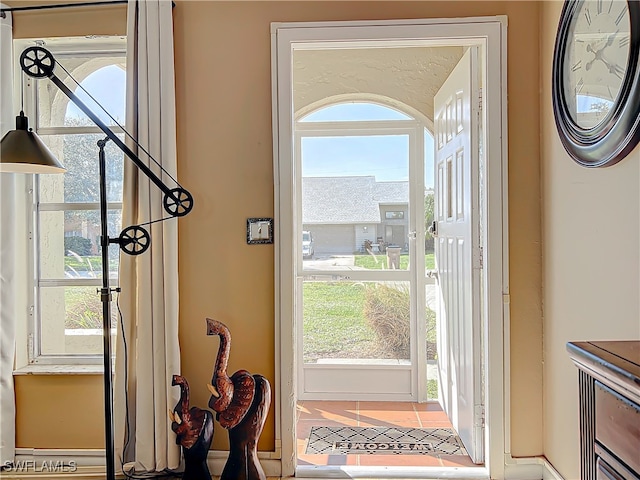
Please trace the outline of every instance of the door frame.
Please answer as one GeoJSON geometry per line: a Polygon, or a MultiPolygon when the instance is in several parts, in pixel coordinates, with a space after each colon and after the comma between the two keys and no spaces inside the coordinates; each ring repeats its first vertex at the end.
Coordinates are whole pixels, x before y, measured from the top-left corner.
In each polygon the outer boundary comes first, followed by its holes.
{"type": "MultiPolygon", "coordinates": [[[[481,235],[483,249],[482,307],[484,343],[483,347],[485,415],[485,468],[459,469],[448,476],[462,478],[504,478],[505,454],[509,452],[509,289],[507,135],[507,44],[507,16],[485,17],[376,21],[313,22],[273,23],[271,27],[272,47],[272,115],[274,156],[275,266],[275,381],[276,446],[281,455],[281,476],[293,476],[296,472],[296,374],[297,368],[293,265],[294,239],[294,218],[281,199],[293,198],[293,179],[291,169],[280,167],[293,159],[293,116],[291,74],[292,45],[307,42],[367,42],[373,39],[413,44],[419,39],[429,40],[429,45],[444,44],[464,45],[484,42],[486,55],[481,63],[484,78],[483,107],[484,123],[487,127],[483,170],[480,187],[483,197],[481,235]]],[[[330,475],[332,467],[298,470],[298,473],[320,477],[330,475]]],[[[433,467],[423,467],[409,473],[416,478],[433,478],[433,467]]],[[[391,478],[400,474],[387,466],[384,472],[377,470],[376,475],[391,478]]],[[[362,467],[337,467],[357,475],[362,467]]]]}

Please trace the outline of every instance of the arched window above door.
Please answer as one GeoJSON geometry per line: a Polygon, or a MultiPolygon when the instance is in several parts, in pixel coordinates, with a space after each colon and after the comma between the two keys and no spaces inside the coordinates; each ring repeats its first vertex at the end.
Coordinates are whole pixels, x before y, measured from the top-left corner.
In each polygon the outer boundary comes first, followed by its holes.
{"type": "Polygon", "coordinates": [[[319,108],[304,116],[298,121],[303,122],[351,121],[382,121],[405,120],[412,120],[412,117],[404,113],[390,107],[368,102],[344,102],[319,108]]]}
{"type": "MultiPolygon", "coordinates": [[[[327,98],[302,108],[296,114],[295,130],[304,137],[316,137],[305,139],[309,160],[318,156],[315,163],[317,169],[309,168],[309,161],[303,174],[308,176],[331,175],[357,175],[359,168],[353,161],[340,162],[340,173],[330,171],[330,162],[322,161],[322,157],[334,157],[335,150],[347,148],[357,152],[356,156],[367,156],[371,159],[380,157],[400,139],[397,135],[399,129],[410,129],[423,138],[421,151],[424,159],[424,187],[432,192],[433,186],[433,139],[431,122],[421,113],[412,107],[400,103],[393,99],[372,95],[358,94],[356,99],[352,94],[327,98]],[[364,139],[368,132],[369,140],[364,139]]],[[[407,180],[407,178],[388,178],[380,177],[380,180],[407,180]]]]}

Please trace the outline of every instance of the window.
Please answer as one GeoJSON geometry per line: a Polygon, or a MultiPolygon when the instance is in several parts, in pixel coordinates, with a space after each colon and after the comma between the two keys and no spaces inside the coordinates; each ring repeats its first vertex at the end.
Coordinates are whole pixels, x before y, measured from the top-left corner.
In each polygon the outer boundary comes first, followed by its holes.
{"type": "Polygon", "coordinates": [[[404,211],[386,211],[385,214],[385,218],[388,219],[400,219],[398,220],[404,219],[404,211]]]}
{"type": "MultiPolygon", "coordinates": [[[[107,137],[73,102],[48,79],[37,80],[23,76],[25,111],[34,129],[68,170],[64,175],[34,175],[28,188],[33,222],[29,222],[32,255],[33,283],[30,289],[30,304],[34,313],[29,330],[28,355],[30,363],[100,363],[102,359],[102,305],[97,290],[102,284],[100,235],[98,141],[107,137]]],[[[46,40],[43,46],[51,51],[56,60],[55,74],[116,133],[122,138],[122,130],[117,124],[123,125],[125,117],[126,45],[125,38],[74,38],[46,40]],[[117,123],[101,110],[82,88],[107,110],[117,123]],[[81,89],[66,72],[81,84],[81,89]]],[[[110,236],[118,237],[121,229],[124,154],[111,141],[105,148],[107,173],[108,229],[110,236]]],[[[118,246],[111,246],[109,254],[109,274],[114,286],[117,280],[119,260],[118,246]]],[[[35,42],[16,41],[17,54],[35,42]]],[[[117,309],[112,305],[113,336],[117,325],[117,309]]]]}

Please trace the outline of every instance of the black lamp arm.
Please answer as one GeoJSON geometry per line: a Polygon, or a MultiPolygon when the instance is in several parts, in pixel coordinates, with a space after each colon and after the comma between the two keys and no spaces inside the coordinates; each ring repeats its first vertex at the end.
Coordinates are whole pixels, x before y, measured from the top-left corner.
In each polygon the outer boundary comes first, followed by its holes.
{"type": "Polygon", "coordinates": [[[173,196],[170,188],[146,165],[140,159],[108,126],[79,99],[77,95],[66,86],[56,75],[52,73],[49,79],[75,104],[110,138],[134,163],[155,185],[167,195],[173,196]]]}
{"type": "Polygon", "coordinates": [[[64,84],[54,73],[55,60],[52,54],[42,47],[37,46],[25,48],[20,57],[20,64],[23,72],[32,77],[37,78],[47,77],[107,135],[160,190],[165,194],[164,203],[165,210],[173,216],[183,216],[190,212],[193,206],[193,197],[188,191],[181,187],[171,189],[144,163],[140,159],[92,110],[79,99],[77,95],[64,84]]]}

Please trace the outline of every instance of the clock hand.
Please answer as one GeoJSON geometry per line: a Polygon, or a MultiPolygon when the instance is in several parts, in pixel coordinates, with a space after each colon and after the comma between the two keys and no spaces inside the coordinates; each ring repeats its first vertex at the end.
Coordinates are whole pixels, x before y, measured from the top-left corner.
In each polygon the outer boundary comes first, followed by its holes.
{"type": "Polygon", "coordinates": [[[585,64],[585,68],[588,72],[590,70],[594,62],[598,59],[601,54],[601,50],[597,50],[599,51],[594,50],[591,44],[587,44],[586,48],[587,52],[592,53],[594,54],[594,58],[585,64]]]}
{"type": "Polygon", "coordinates": [[[607,43],[601,48],[595,51],[591,44],[587,44],[586,48],[587,52],[594,54],[594,58],[590,61],[585,64],[585,68],[588,72],[596,60],[601,60],[609,70],[610,73],[616,74],[618,77],[618,66],[609,64],[603,57],[603,52],[606,48],[612,44],[618,32],[615,32],[608,36],[607,43]]]}
{"type": "Polygon", "coordinates": [[[594,53],[594,58],[585,64],[585,68],[588,72],[596,60],[600,60],[606,67],[610,73],[615,75],[622,80],[621,74],[622,70],[616,63],[611,63],[607,61],[604,57],[602,53],[603,49],[597,51],[593,51],[588,44],[587,47],[587,51],[594,53]]]}
{"type": "Polygon", "coordinates": [[[606,37],[607,39],[603,46],[597,50],[594,49],[594,46],[601,43],[603,41],[602,39],[598,41],[587,44],[587,51],[597,54],[601,52],[606,48],[612,45],[616,37],[619,32],[619,30],[611,34],[606,37]]]}
{"type": "Polygon", "coordinates": [[[605,65],[608,69],[609,73],[613,74],[620,79],[623,77],[619,74],[623,71],[622,70],[616,63],[611,63],[607,62],[604,58],[600,57],[600,59],[605,65]]]}
{"type": "Polygon", "coordinates": [[[585,64],[585,70],[588,71],[590,70],[592,66],[596,59],[595,57],[594,59],[593,59],[585,64]]]}
{"type": "Polygon", "coordinates": [[[616,31],[616,32],[610,35],[605,46],[604,45],[603,49],[607,47],[612,45],[613,42],[619,31],[616,31]]]}

